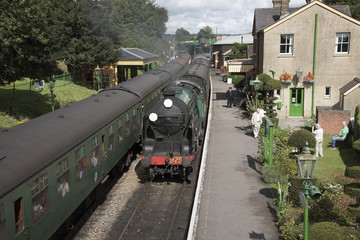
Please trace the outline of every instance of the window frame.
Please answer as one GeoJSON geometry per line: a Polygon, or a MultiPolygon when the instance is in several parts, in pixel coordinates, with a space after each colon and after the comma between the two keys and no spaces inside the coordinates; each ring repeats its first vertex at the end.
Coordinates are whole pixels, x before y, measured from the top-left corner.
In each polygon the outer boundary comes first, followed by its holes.
{"type": "Polygon", "coordinates": [[[294,34],[280,34],[280,55],[293,55],[294,53],[294,34]],[[282,46],[285,46],[285,52],[282,52],[282,46]],[[283,44],[282,40],[284,36],[285,37],[285,41],[283,44]],[[287,41],[289,38],[289,42],[287,41]]]}
{"type": "Polygon", "coordinates": [[[328,98],[331,97],[331,87],[330,86],[326,86],[325,88],[325,92],[324,96],[328,98]],[[327,89],[329,92],[329,94],[327,94],[327,89]]]}
{"type": "Polygon", "coordinates": [[[351,36],[350,32],[338,32],[340,33],[336,33],[335,40],[335,54],[344,55],[348,55],[350,52],[350,40],[351,36]],[[342,50],[345,47],[343,46],[347,46],[347,51],[338,51],[339,49],[339,45],[342,50]],[[343,41],[344,37],[344,35],[347,35],[348,41],[346,42],[343,41]],[[342,41],[338,42],[339,38],[341,38],[342,41]]]}

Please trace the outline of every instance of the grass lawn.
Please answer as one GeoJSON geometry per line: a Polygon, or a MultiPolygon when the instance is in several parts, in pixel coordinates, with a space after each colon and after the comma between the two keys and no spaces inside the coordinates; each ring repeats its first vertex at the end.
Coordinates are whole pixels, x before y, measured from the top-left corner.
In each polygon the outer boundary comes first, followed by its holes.
{"type": "Polygon", "coordinates": [[[346,166],[360,165],[360,160],[356,156],[354,149],[349,146],[341,145],[335,150],[328,149],[331,144],[331,137],[334,135],[324,135],[323,150],[324,157],[319,157],[315,171],[314,177],[319,178],[328,178],[331,174],[338,173],[344,174],[346,166]]]}
{"type": "MultiPolygon", "coordinates": [[[[33,84],[30,91],[30,80],[27,79],[23,81],[17,81],[15,84],[15,101],[13,94],[14,93],[12,84],[4,87],[0,87],[0,130],[4,128],[9,128],[18,124],[39,116],[51,111],[51,101],[49,87],[45,84],[43,89],[36,90],[33,84]]],[[[56,108],[62,107],[66,105],[88,97],[97,92],[95,91],[71,82],[71,83],[64,84],[62,81],[58,81],[54,89],[56,108]]]]}

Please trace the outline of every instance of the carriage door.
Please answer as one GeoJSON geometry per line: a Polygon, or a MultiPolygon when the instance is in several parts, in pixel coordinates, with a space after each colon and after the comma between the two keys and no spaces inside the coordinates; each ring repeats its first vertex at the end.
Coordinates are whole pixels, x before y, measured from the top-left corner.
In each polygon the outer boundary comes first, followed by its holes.
{"type": "Polygon", "coordinates": [[[290,91],[290,111],[289,116],[303,116],[304,112],[304,89],[302,88],[291,88],[290,91]]]}

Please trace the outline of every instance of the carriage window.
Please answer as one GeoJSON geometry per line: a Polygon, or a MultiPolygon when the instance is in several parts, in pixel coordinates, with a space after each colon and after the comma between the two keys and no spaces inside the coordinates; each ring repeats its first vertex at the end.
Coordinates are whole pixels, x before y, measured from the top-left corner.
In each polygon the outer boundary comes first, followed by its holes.
{"type": "Polygon", "coordinates": [[[44,215],[48,212],[49,206],[49,195],[48,188],[45,188],[45,189],[35,196],[32,200],[32,207],[33,223],[35,223],[44,215]]]}
{"type": "Polygon", "coordinates": [[[15,225],[16,233],[18,233],[22,231],[24,227],[23,220],[22,200],[22,199],[23,198],[20,198],[14,202],[15,220],[15,225]]]}
{"type": "Polygon", "coordinates": [[[7,236],[6,231],[6,224],[5,213],[5,209],[4,204],[0,204],[0,239],[6,239],[7,236]]]}
{"type": "Polygon", "coordinates": [[[56,170],[57,176],[57,183],[58,199],[62,199],[70,190],[70,184],[69,165],[69,161],[67,157],[66,159],[65,159],[57,164],[56,170]]]}
{"type": "Polygon", "coordinates": [[[129,114],[126,114],[126,118],[125,129],[125,136],[129,135],[130,131],[130,123],[129,114]]]}
{"type": "Polygon", "coordinates": [[[82,147],[75,151],[76,161],[76,177],[78,182],[86,176],[86,157],[84,153],[84,146],[82,146],[82,147]]]}
{"type": "Polygon", "coordinates": [[[47,187],[48,183],[48,177],[47,172],[36,179],[31,185],[31,195],[33,196],[37,194],[45,188],[47,187]]]}
{"type": "Polygon", "coordinates": [[[92,140],[92,146],[91,159],[91,163],[92,167],[96,167],[98,163],[99,159],[99,152],[98,139],[96,135],[92,140]]]}
{"type": "Polygon", "coordinates": [[[132,122],[134,131],[136,128],[137,119],[136,118],[136,109],[133,109],[133,115],[132,122]]]}
{"type": "Polygon", "coordinates": [[[113,125],[110,125],[108,129],[108,135],[109,151],[110,153],[113,150],[114,146],[114,140],[113,129],[113,125]]]}
{"type": "Polygon", "coordinates": [[[137,108],[137,122],[140,123],[140,110],[141,109],[137,108]]]}
{"type": "Polygon", "coordinates": [[[66,196],[69,192],[70,190],[70,178],[69,171],[67,171],[57,179],[57,186],[58,198],[59,200],[66,196]]]}
{"type": "MultiPolygon", "coordinates": [[[[49,203],[48,182],[48,177],[47,173],[44,173],[44,174],[40,176],[35,180],[32,182],[31,187],[32,203],[32,207],[33,223],[34,223],[44,215],[48,212],[49,203]]],[[[58,164],[56,169],[57,175],[60,175],[69,168],[69,164],[67,159],[65,159],[58,164]]]]}
{"type": "Polygon", "coordinates": [[[121,143],[123,139],[123,130],[122,123],[122,119],[121,117],[118,121],[118,139],[119,143],[121,143]]]}

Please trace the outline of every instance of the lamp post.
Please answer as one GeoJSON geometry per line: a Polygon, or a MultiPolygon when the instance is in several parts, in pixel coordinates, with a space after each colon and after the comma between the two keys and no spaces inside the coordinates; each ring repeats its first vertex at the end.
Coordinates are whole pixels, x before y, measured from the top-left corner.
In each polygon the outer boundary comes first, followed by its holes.
{"type": "Polygon", "coordinates": [[[100,81],[99,77],[101,73],[101,69],[98,64],[97,67],[95,69],[96,78],[98,86],[98,92],[100,89],[100,81]]]}
{"type": "Polygon", "coordinates": [[[52,111],[54,111],[54,100],[56,96],[57,95],[53,94],[53,88],[54,90],[56,80],[52,77],[51,77],[49,81],[48,83],[47,81],[48,86],[50,90],[51,96],[52,107],[52,111]]]}
{"type": "Polygon", "coordinates": [[[258,91],[260,88],[261,81],[257,78],[259,77],[257,75],[256,78],[254,82],[253,82],[256,95],[256,110],[258,106],[258,91]]]}
{"type": "Polygon", "coordinates": [[[297,83],[299,81],[303,71],[302,71],[301,67],[298,67],[298,69],[296,71],[297,83]]]}
{"type": "Polygon", "coordinates": [[[302,154],[297,155],[297,160],[300,171],[301,176],[303,180],[302,189],[305,193],[300,193],[300,199],[304,207],[304,240],[308,240],[308,199],[311,198],[316,199],[320,198],[322,194],[320,193],[319,189],[311,184],[310,179],[312,179],[316,166],[318,160],[315,156],[311,154],[306,141],[306,145],[303,149],[302,154]]]}

